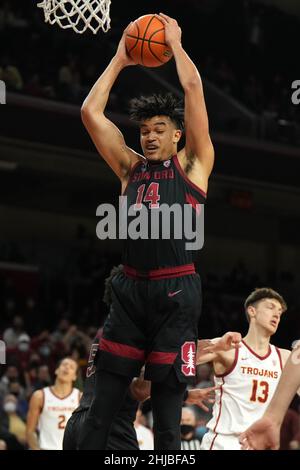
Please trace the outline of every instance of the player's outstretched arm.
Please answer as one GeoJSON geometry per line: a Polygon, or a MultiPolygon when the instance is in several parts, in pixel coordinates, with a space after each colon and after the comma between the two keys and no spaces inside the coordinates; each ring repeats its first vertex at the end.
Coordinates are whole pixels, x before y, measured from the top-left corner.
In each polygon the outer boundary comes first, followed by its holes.
{"type": "Polygon", "coordinates": [[[222,359],[222,353],[225,353],[239,347],[242,340],[241,334],[237,332],[227,332],[220,338],[216,338],[211,340],[207,339],[203,340],[198,340],[197,349],[197,357],[196,361],[197,365],[215,361],[222,359]]]}
{"type": "Polygon", "coordinates": [[[126,145],[124,138],[121,132],[104,114],[111,89],[115,81],[122,69],[129,65],[134,65],[134,62],[127,56],[125,45],[126,28],[121,39],[116,53],[108,66],[93,87],[82,105],[81,112],[82,120],[99,153],[106,161],[115,173],[122,181],[128,174],[132,165],[137,160],[138,155],[126,145]]]}
{"type": "Polygon", "coordinates": [[[39,419],[39,417],[43,407],[43,394],[42,390],[36,390],[31,397],[29,404],[29,408],[27,416],[26,429],[26,438],[28,446],[32,450],[40,450],[37,437],[36,431],[39,419]]]}
{"type": "Polygon", "coordinates": [[[209,408],[207,407],[205,403],[211,404],[215,402],[215,394],[214,392],[220,387],[214,386],[216,387],[209,387],[201,389],[196,389],[188,390],[188,394],[186,399],[185,402],[187,405],[196,405],[202,409],[206,412],[209,412],[209,408]]]}
{"type": "Polygon", "coordinates": [[[202,170],[208,179],[213,167],[214,157],[214,151],[209,132],[209,125],[201,77],[195,65],[184,50],[181,43],[181,30],[176,20],[160,12],[159,19],[165,24],[165,37],[166,41],[173,53],[180,82],[185,94],[185,126],[186,140],[185,153],[188,158],[191,154],[196,157],[201,162],[202,170]]]}
{"type": "Polygon", "coordinates": [[[278,385],[274,395],[262,419],[256,422],[240,435],[240,441],[244,450],[278,449],[280,441],[280,428],[285,415],[292,399],[300,386],[300,343],[290,355],[284,368],[278,385]]]}

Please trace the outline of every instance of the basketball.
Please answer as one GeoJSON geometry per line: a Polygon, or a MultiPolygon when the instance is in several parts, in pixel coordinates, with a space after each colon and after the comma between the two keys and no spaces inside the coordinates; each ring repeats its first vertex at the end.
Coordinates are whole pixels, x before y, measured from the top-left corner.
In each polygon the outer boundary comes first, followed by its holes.
{"type": "Polygon", "coordinates": [[[126,46],[127,52],[131,58],[136,63],[148,67],[158,67],[169,61],[172,57],[172,52],[165,42],[165,35],[164,24],[153,14],[148,14],[136,19],[130,26],[126,36],[126,46]]]}

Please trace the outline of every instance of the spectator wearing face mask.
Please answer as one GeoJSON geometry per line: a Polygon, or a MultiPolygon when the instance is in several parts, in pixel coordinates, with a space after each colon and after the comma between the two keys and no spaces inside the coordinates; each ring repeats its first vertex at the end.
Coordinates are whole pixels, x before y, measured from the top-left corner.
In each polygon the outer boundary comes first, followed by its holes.
{"type": "Polygon", "coordinates": [[[17,347],[19,338],[21,334],[25,333],[24,328],[24,323],[22,317],[18,315],[17,315],[13,318],[13,322],[12,326],[6,329],[3,334],[3,339],[8,349],[17,347]]]}
{"type": "Polygon", "coordinates": [[[13,394],[9,394],[4,397],[1,413],[1,418],[0,420],[2,429],[1,431],[7,432],[15,436],[18,441],[21,445],[25,447],[26,441],[26,426],[24,422],[21,418],[17,413],[17,399],[13,394]]]}
{"type": "Polygon", "coordinates": [[[182,408],[181,427],[181,450],[200,450],[200,440],[195,436],[196,428],[196,416],[192,408],[187,407],[182,408]]]}
{"type": "Polygon", "coordinates": [[[11,382],[9,385],[9,389],[8,393],[11,394],[15,396],[17,400],[17,414],[25,421],[28,409],[28,403],[26,395],[25,390],[22,386],[18,381],[14,381],[16,382],[11,382]]]}
{"type": "Polygon", "coordinates": [[[207,433],[208,429],[206,426],[206,425],[210,418],[209,417],[205,419],[201,418],[200,418],[197,420],[196,427],[195,435],[200,441],[201,442],[205,434],[207,433]]]}
{"type": "Polygon", "coordinates": [[[20,380],[20,376],[18,368],[14,365],[10,364],[11,365],[7,365],[7,367],[4,373],[1,378],[0,383],[0,399],[9,392],[9,385],[11,382],[18,381],[20,380]]]}
{"type": "Polygon", "coordinates": [[[26,370],[32,352],[30,344],[30,338],[26,333],[22,333],[18,338],[17,346],[13,348],[8,348],[7,351],[7,356],[12,362],[17,363],[22,370],[26,370]]]}
{"type": "Polygon", "coordinates": [[[61,359],[65,352],[64,346],[60,343],[53,343],[51,336],[48,330],[44,330],[37,336],[33,338],[31,344],[33,349],[39,356],[42,364],[47,364],[52,375],[55,371],[57,362],[61,359]]]}

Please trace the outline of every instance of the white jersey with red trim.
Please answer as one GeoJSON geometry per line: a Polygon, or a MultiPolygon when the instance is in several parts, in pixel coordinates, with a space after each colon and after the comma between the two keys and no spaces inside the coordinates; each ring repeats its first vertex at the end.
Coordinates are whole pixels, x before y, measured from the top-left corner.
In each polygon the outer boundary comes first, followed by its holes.
{"type": "Polygon", "coordinates": [[[207,428],[216,434],[233,435],[237,435],[244,431],[254,422],[262,416],[274,393],[280,378],[282,369],[282,362],[279,349],[270,344],[268,353],[263,357],[258,355],[242,341],[241,347],[236,350],[234,363],[229,371],[225,374],[219,376],[215,375],[215,386],[221,387],[216,392],[216,398],[213,410],[213,418],[207,423],[207,428]]]}
{"type": "Polygon", "coordinates": [[[39,440],[40,448],[44,450],[62,450],[63,437],[66,424],[72,413],[79,405],[80,395],[79,389],[73,388],[70,394],[64,398],[60,398],[55,395],[50,386],[43,389],[44,399],[43,408],[40,415],[38,427],[39,431],[39,440]]]}

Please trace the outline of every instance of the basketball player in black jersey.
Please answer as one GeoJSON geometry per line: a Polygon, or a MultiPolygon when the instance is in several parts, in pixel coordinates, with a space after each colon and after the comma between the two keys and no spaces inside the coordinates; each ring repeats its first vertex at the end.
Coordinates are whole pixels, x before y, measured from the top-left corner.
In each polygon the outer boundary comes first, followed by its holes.
{"type": "MultiPolygon", "coordinates": [[[[187,239],[184,233],[180,239],[171,236],[168,240],[163,239],[160,231],[159,238],[129,238],[125,239],[123,256],[124,272],[113,278],[113,301],[109,317],[104,326],[103,337],[100,344],[97,372],[101,378],[97,380],[95,398],[80,436],[80,449],[105,449],[111,426],[133,377],[137,376],[145,363],[145,378],[152,381],[151,394],[154,422],[154,449],[180,450],[180,426],[182,399],[188,382],[195,373],[195,358],[198,322],[201,309],[201,283],[193,265],[195,253],[186,248],[187,239]]],[[[127,207],[131,207],[138,212],[141,207],[146,208],[150,223],[150,214],[164,204],[170,207],[176,203],[183,209],[186,205],[194,208],[194,219],[201,204],[205,202],[209,176],[213,168],[214,152],[209,133],[208,121],[201,79],[195,66],[181,45],[181,30],[176,21],[164,14],[159,15],[165,26],[165,38],[174,55],[178,76],[184,92],[184,112],[173,97],[158,95],[133,100],[131,116],[139,123],[143,157],[128,147],[121,132],[104,114],[111,89],[120,72],[127,66],[134,65],[126,53],[125,44],[126,29],[119,44],[116,54],[87,97],[82,107],[82,120],[99,152],[119,178],[121,182],[122,194],[126,196],[127,207]],[[183,122],[185,130],[185,145],[179,152],[177,148],[182,135],[183,122]]]]}
{"type": "MultiPolygon", "coordinates": [[[[143,380],[143,374],[138,378],[133,379],[128,390],[120,410],[115,418],[110,432],[107,446],[107,450],[139,450],[134,423],[139,403],[147,399],[150,394],[150,382],[143,380]]],[[[94,398],[95,386],[95,375],[100,339],[103,331],[99,329],[91,347],[89,357],[83,393],[78,408],[74,411],[65,428],[63,444],[63,450],[76,450],[78,447],[78,441],[81,428],[86,419],[88,411],[94,398]]],[[[199,389],[189,390],[184,397],[184,401],[188,404],[192,404],[200,407],[205,411],[209,411],[204,402],[212,403],[215,387],[210,387],[205,389],[199,389]]],[[[122,271],[123,267],[121,265],[113,268],[110,275],[105,282],[104,302],[109,306],[111,303],[111,281],[114,276],[122,271]]]]}
{"type": "MultiPolygon", "coordinates": [[[[150,395],[150,382],[143,379],[143,373],[139,378],[135,378],[131,383],[127,392],[121,408],[114,420],[111,429],[106,450],[139,450],[134,423],[139,403],[145,401],[150,395]]],[[[78,408],[74,411],[65,428],[63,443],[63,450],[77,450],[80,431],[86,418],[94,397],[95,387],[95,375],[97,360],[97,351],[99,346],[102,330],[99,330],[95,338],[91,347],[83,393],[78,408]]],[[[205,403],[214,403],[214,392],[217,387],[209,387],[201,389],[194,389],[186,391],[183,399],[186,404],[199,406],[205,411],[209,411],[205,403]]]]}

